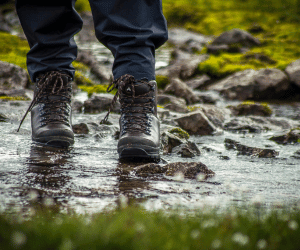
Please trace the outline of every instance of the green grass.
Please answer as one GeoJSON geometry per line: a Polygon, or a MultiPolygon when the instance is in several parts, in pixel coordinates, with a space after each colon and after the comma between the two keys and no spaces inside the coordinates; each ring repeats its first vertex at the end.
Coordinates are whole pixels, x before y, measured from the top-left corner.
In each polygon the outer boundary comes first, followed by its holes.
{"type": "Polygon", "coordinates": [[[23,219],[19,216],[4,214],[0,215],[0,235],[1,249],[123,249],[199,249],[296,249],[300,244],[300,210],[273,210],[268,212],[264,209],[252,207],[247,210],[233,209],[220,213],[210,210],[196,212],[192,215],[179,215],[178,211],[171,211],[167,214],[160,212],[150,212],[137,208],[129,207],[124,209],[90,215],[83,215],[73,214],[69,215],[44,211],[38,212],[29,218],[23,219]]]}

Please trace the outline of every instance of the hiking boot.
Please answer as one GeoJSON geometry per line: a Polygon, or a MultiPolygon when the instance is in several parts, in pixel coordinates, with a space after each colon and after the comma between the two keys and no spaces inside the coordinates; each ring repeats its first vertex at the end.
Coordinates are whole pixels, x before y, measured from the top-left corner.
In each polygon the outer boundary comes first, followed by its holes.
{"type": "Polygon", "coordinates": [[[45,144],[56,147],[68,147],[74,143],[74,135],[71,124],[71,100],[72,92],[71,77],[67,74],[57,71],[52,71],[39,76],[35,85],[34,98],[20,124],[18,132],[21,126],[21,125],[27,114],[31,111],[32,140],[36,142],[45,144]]]}
{"type": "MultiPolygon", "coordinates": [[[[119,94],[119,96],[121,107],[121,116],[119,121],[120,127],[120,133],[118,145],[118,152],[120,159],[129,158],[140,158],[150,160],[158,161],[160,158],[159,152],[160,148],[160,125],[157,116],[157,85],[156,81],[149,81],[142,80],[136,81],[132,75],[124,75],[113,82],[114,86],[112,89],[108,89],[109,93],[114,87],[119,89],[114,99],[110,111],[119,94]]],[[[109,113],[103,120],[107,120],[109,113]]]]}

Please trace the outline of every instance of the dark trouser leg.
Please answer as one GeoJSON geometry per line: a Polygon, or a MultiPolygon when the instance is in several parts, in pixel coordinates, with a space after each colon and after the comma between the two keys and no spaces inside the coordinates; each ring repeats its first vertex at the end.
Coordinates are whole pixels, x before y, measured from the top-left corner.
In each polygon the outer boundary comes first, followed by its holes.
{"type": "Polygon", "coordinates": [[[73,37],[82,27],[82,20],[74,8],[75,0],[42,0],[38,1],[34,0],[16,0],[16,9],[22,26],[30,47],[31,48],[27,55],[27,65],[29,74],[33,82],[35,82],[37,74],[55,70],[63,71],[72,76],[74,75],[74,69],[71,64],[77,58],[77,47],[73,38],[73,37]]]}
{"type": "Polygon", "coordinates": [[[162,45],[167,39],[167,28],[165,19],[162,12],[161,0],[89,0],[92,10],[97,38],[107,47],[111,50],[115,58],[113,69],[114,78],[116,79],[125,74],[133,75],[137,79],[147,78],[149,80],[155,80],[155,49],[162,45]]]}

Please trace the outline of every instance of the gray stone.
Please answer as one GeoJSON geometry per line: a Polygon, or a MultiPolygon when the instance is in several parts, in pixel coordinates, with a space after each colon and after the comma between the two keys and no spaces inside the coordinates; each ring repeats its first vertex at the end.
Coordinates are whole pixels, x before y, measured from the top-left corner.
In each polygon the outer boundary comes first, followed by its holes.
{"type": "Polygon", "coordinates": [[[246,100],[249,99],[258,100],[262,100],[284,98],[286,99],[288,95],[294,94],[289,92],[291,85],[286,75],[281,71],[277,69],[262,69],[257,71],[250,69],[249,70],[241,71],[229,76],[213,85],[207,88],[210,90],[214,90],[218,91],[227,98],[230,99],[246,100]]]}
{"type": "Polygon", "coordinates": [[[300,143],[300,129],[298,128],[290,130],[287,134],[276,136],[271,137],[270,140],[272,140],[279,144],[284,144],[282,145],[291,144],[300,143]]]}
{"type": "Polygon", "coordinates": [[[281,131],[284,129],[290,129],[294,127],[294,123],[290,120],[282,118],[272,117],[246,116],[248,117],[236,117],[232,119],[224,125],[224,130],[225,130],[242,133],[260,133],[266,131],[281,131]]]}
{"type": "Polygon", "coordinates": [[[188,87],[184,82],[177,78],[175,78],[170,80],[170,84],[167,85],[164,91],[164,92],[168,94],[172,94],[178,97],[184,98],[186,100],[187,104],[191,104],[195,103],[199,101],[199,99],[194,93],[191,88],[188,87]]]}
{"type": "Polygon", "coordinates": [[[299,88],[300,86],[300,59],[298,60],[297,60],[288,65],[286,69],[285,70],[287,74],[291,81],[297,85],[299,88]]]}
{"type": "Polygon", "coordinates": [[[186,113],[189,111],[186,105],[186,101],[182,98],[180,98],[170,95],[164,94],[160,94],[158,95],[157,96],[157,103],[167,109],[175,112],[186,113]]]}
{"type": "Polygon", "coordinates": [[[206,45],[211,39],[209,36],[207,36],[193,32],[187,30],[183,28],[170,28],[168,34],[168,42],[175,45],[180,46],[182,46],[186,44],[194,42],[198,44],[200,46],[206,45]]]}
{"type": "Polygon", "coordinates": [[[276,151],[271,149],[264,149],[246,146],[241,144],[238,142],[231,139],[225,139],[224,144],[225,142],[225,147],[228,149],[233,149],[238,151],[238,155],[259,156],[257,157],[262,158],[274,158],[279,155],[279,152],[276,151]]]}
{"type": "MultiPolygon", "coordinates": [[[[104,111],[108,111],[111,104],[114,96],[109,94],[93,94],[89,99],[85,101],[83,106],[84,108],[84,112],[87,113],[99,113],[104,111]]],[[[113,111],[115,112],[119,112],[120,107],[120,103],[117,101],[114,107],[113,111]]]]}
{"type": "Polygon", "coordinates": [[[74,134],[88,134],[89,132],[89,131],[88,127],[86,123],[79,123],[81,124],[76,124],[72,125],[72,127],[74,134]]]}
{"type": "Polygon", "coordinates": [[[234,30],[227,31],[223,33],[212,42],[212,45],[224,45],[222,44],[230,45],[234,45],[238,44],[242,46],[243,47],[249,47],[258,46],[261,44],[259,40],[246,31],[239,29],[232,29],[234,30]]]}
{"type": "Polygon", "coordinates": [[[206,85],[211,79],[210,77],[205,74],[204,75],[198,76],[187,81],[184,82],[188,85],[186,86],[188,86],[192,89],[202,89],[207,86],[206,85]]]}
{"type": "Polygon", "coordinates": [[[10,63],[0,61],[0,91],[6,90],[17,89],[21,89],[26,88],[29,84],[29,78],[27,73],[26,70],[25,70],[18,66],[10,63]]]}
{"type": "Polygon", "coordinates": [[[218,131],[214,124],[212,123],[202,111],[198,110],[197,111],[189,113],[178,118],[174,120],[177,121],[180,127],[188,132],[189,134],[194,135],[210,135],[214,134],[218,131]]]}

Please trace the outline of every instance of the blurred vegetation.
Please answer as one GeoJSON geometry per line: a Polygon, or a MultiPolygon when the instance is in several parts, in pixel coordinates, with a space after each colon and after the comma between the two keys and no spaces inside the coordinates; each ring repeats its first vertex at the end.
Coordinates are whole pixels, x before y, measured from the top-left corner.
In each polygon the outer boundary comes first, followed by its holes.
{"type": "MultiPolygon", "coordinates": [[[[168,27],[181,27],[207,35],[219,36],[223,32],[236,28],[239,28],[250,32],[262,42],[261,46],[252,49],[245,54],[240,54],[222,53],[218,55],[213,55],[206,61],[199,65],[199,73],[205,73],[214,78],[221,78],[238,71],[246,69],[275,68],[284,70],[288,64],[300,58],[300,31],[299,27],[300,23],[300,0],[256,0],[252,1],[248,0],[229,0],[225,1],[221,0],[164,0],[163,3],[164,14],[168,22],[168,27]],[[264,62],[247,55],[253,55],[256,54],[262,55],[268,57],[272,63],[264,62]]],[[[206,53],[205,48],[201,53],[206,53]]]]}
{"type": "Polygon", "coordinates": [[[162,212],[151,212],[133,207],[129,207],[118,210],[91,215],[63,214],[46,210],[40,211],[30,211],[34,214],[24,219],[19,215],[0,214],[0,235],[1,249],[90,249],[162,249],[166,250],[187,249],[266,249],[298,249],[300,242],[300,213],[291,209],[286,209],[274,211],[268,211],[258,206],[252,206],[245,210],[232,208],[226,212],[218,213],[213,210],[204,209],[193,214],[184,215],[178,211],[168,211],[167,215],[162,212]]]}

